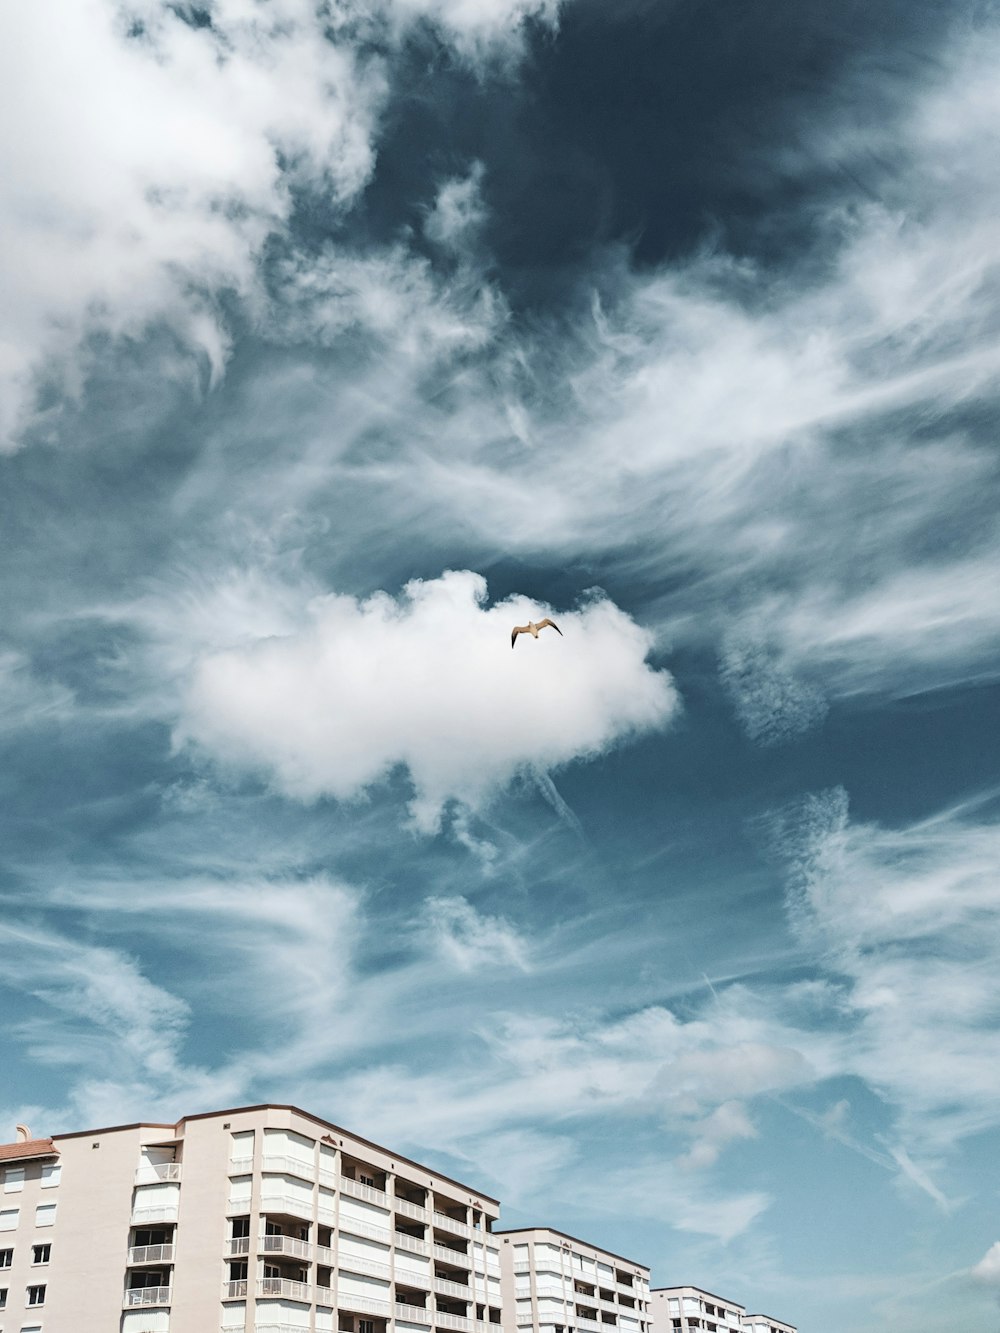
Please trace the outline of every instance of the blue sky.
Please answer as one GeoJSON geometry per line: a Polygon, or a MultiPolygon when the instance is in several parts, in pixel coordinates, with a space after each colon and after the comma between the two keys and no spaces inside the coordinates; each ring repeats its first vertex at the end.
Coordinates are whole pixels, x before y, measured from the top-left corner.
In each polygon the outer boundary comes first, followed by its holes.
{"type": "Polygon", "coordinates": [[[292,1102],[471,1180],[503,1199],[507,1224],[548,1223],[650,1263],[657,1283],[697,1283],[821,1333],[997,1327],[1000,924],[998,489],[1000,7],[990,0],[823,5],[813,0],[271,0],[55,0],[4,14],[0,64],[9,113],[0,149],[0,505],[2,832],[0,1120],[48,1132],[268,1100],[292,1102]],[[509,647],[510,626],[547,613],[563,630],[509,647]]]}

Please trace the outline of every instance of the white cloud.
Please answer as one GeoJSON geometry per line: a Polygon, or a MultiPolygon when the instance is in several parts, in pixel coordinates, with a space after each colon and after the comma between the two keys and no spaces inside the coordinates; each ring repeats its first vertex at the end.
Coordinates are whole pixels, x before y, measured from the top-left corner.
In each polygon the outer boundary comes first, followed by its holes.
{"type": "Polygon", "coordinates": [[[18,114],[18,133],[5,135],[0,158],[0,209],[7,239],[0,274],[0,370],[9,411],[0,435],[10,443],[31,408],[35,376],[60,369],[70,390],[79,388],[88,363],[79,357],[82,341],[93,332],[138,337],[153,321],[165,323],[183,344],[204,354],[217,378],[228,351],[228,335],[214,300],[220,290],[249,294],[263,242],[290,214],[289,187],[299,173],[324,183],[333,202],[348,200],[365,181],[372,163],[371,140],[383,85],[378,69],[325,37],[323,21],[305,0],[289,0],[267,11],[233,2],[214,4],[212,27],[192,28],[161,0],[123,8],[110,0],[54,0],[54,4],[5,9],[0,67],[6,98],[18,114]]]}
{"type": "MultiPolygon", "coordinates": [[[[136,339],[159,325],[217,381],[229,356],[231,336],[219,297],[236,295],[258,312],[265,309],[258,272],[268,239],[288,234],[293,187],[305,184],[335,210],[348,208],[373,169],[379,116],[387,91],[385,54],[417,21],[431,21],[442,39],[475,60],[515,54],[524,17],[555,21],[556,0],[389,0],[369,6],[342,0],[331,7],[293,0],[254,5],[242,0],[209,0],[210,25],[186,23],[183,8],[160,0],[54,0],[48,5],[6,7],[0,30],[0,80],[17,129],[0,143],[0,211],[6,235],[0,274],[0,378],[6,409],[0,424],[0,448],[15,448],[27,424],[44,422],[36,410],[39,385],[56,383],[64,394],[80,395],[96,354],[92,335],[136,339]]],[[[454,186],[443,190],[438,224],[457,227],[460,213],[471,226],[475,206],[454,186]]],[[[399,301],[390,282],[354,296],[399,314],[399,301]]],[[[317,282],[330,267],[330,257],[317,260],[317,282]]],[[[286,302],[298,295],[293,283],[283,295],[286,302]]]]}
{"type": "Polygon", "coordinates": [[[763,645],[739,634],[729,634],[724,650],[721,669],[722,679],[732,699],[740,722],[749,737],[762,745],[774,745],[791,740],[803,734],[821,722],[827,711],[826,703],[819,691],[798,679],[763,645]]]}
{"type": "Polygon", "coordinates": [[[1000,1288],[1000,1240],[992,1244],[981,1259],[969,1270],[970,1276],[977,1281],[985,1285],[1000,1288]]]}
{"type": "Polygon", "coordinates": [[[791,861],[790,908],[793,925],[827,970],[834,985],[829,1011],[846,1035],[835,1056],[841,1072],[859,1076],[896,1108],[900,1142],[888,1150],[906,1176],[940,1202],[944,1199],[924,1167],[947,1153],[957,1139],[997,1123],[996,1076],[1000,1051],[996,1022],[1000,1001],[1000,825],[959,810],[897,831],[849,821],[845,793],[834,791],[813,797],[782,818],[779,838],[791,861]]]}
{"type": "Polygon", "coordinates": [[[510,651],[511,627],[550,610],[519,596],[487,609],[485,580],[467,570],[407,585],[401,602],[381,593],[361,602],[342,595],[312,599],[300,632],[206,653],[196,662],[176,735],[226,763],[268,771],[281,789],[301,799],[357,797],[403,764],[416,792],[410,809],[419,828],[429,832],[437,828],[443,805],[452,798],[477,807],[527,767],[554,767],[599,754],[632,735],[664,727],[678,706],[669,676],[646,665],[652,637],[606,599],[592,601],[578,611],[557,614],[564,638],[550,630],[510,651]]]}
{"type": "Polygon", "coordinates": [[[424,222],[424,232],[428,239],[446,249],[461,249],[475,233],[485,218],[485,209],[481,194],[482,163],[475,163],[468,175],[445,180],[439,187],[436,199],[424,222]]]}
{"type": "Polygon", "coordinates": [[[424,902],[423,921],[433,948],[461,972],[497,968],[511,968],[522,971],[529,971],[527,943],[509,922],[500,917],[483,915],[463,897],[430,897],[424,902]]]}

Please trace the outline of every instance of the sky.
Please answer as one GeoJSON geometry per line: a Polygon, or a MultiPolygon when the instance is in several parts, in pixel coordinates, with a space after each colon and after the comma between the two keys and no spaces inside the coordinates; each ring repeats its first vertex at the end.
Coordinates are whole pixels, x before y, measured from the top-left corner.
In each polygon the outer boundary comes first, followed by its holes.
{"type": "Polygon", "coordinates": [[[0,23],[0,591],[0,1124],[50,1133],[270,1101],[295,1104],[499,1196],[506,1226],[547,1224],[652,1265],[654,1285],[694,1283],[818,1333],[1000,1328],[1000,632],[997,413],[1000,402],[1000,3],[985,0],[205,0],[52,0],[5,8],[0,23]],[[510,628],[545,615],[560,627],[510,648],[510,628]]]}

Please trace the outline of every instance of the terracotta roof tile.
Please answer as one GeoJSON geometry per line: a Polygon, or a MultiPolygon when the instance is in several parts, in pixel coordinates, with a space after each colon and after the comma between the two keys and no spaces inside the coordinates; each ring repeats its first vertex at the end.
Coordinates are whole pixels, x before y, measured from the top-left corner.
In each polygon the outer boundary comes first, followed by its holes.
{"type": "Polygon", "coordinates": [[[35,1158],[43,1156],[59,1156],[59,1151],[54,1145],[52,1138],[47,1139],[36,1139],[12,1144],[0,1145],[0,1162],[25,1158],[35,1158]]]}

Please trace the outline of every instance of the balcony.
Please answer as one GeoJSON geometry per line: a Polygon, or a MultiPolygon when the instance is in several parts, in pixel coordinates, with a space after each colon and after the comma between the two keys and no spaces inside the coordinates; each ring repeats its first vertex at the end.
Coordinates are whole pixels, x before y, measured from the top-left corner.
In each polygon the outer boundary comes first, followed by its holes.
{"type": "Polygon", "coordinates": [[[258,1297],[286,1297],[293,1300],[308,1303],[312,1301],[312,1289],[310,1284],[277,1277],[266,1277],[257,1280],[256,1291],[258,1297]]]}
{"type": "Polygon", "coordinates": [[[169,1264],[174,1262],[174,1246],[172,1243],[137,1247],[131,1247],[128,1251],[128,1266],[139,1266],[144,1264],[157,1263],[169,1264]]]}
{"type": "Polygon", "coordinates": [[[357,1274],[371,1276],[388,1281],[393,1273],[389,1264],[341,1253],[338,1257],[338,1266],[340,1270],[357,1274]]]}
{"type": "Polygon", "coordinates": [[[387,1209],[390,1207],[390,1200],[386,1193],[374,1187],[363,1184],[351,1178],[341,1175],[340,1180],[340,1187],[341,1193],[372,1203],[387,1209]]]}
{"type": "Polygon", "coordinates": [[[230,1159],[228,1176],[252,1174],[253,1170],[253,1156],[244,1156],[230,1159]]]}
{"type": "MultiPolygon", "coordinates": [[[[265,1213],[289,1215],[295,1217],[312,1220],[313,1212],[313,1202],[311,1197],[305,1198],[293,1195],[279,1194],[271,1194],[261,1197],[260,1210],[265,1213]]],[[[246,1200],[248,1212],[250,1200],[246,1200]]]]}
{"type": "Polygon", "coordinates": [[[435,1277],[433,1281],[433,1288],[435,1292],[467,1301],[471,1300],[471,1290],[468,1284],[464,1285],[453,1281],[435,1277]]]}
{"type": "Polygon", "coordinates": [[[429,1218],[428,1210],[422,1206],[411,1203],[407,1200],[396,1197],[393,1201],[393,1208],[396,1213],[418,1221],[426,1222],[429,1218]]]}
{"type": "Polygon", "coordinates": [[[233,1257],[244,1256],[250,1253],[251,1241],[249,1236],[242,1237],[231,1237],[226,1241],[227,1251],[227,1257],[233,1257]]]}
{"type": "Polygon", "coordinates": [[[160,1287],[148,1287],[132,1288],[124,1291],[123,1308],[131,1308],[145,1306],[164,1306],[170,1304],[171,1289],[168,1285],[160,1287]]]}
{"type": "Polygon", "coordinates": [[[577,1329],[594,1330],[601,1330],[604,1326],[599,1321],[578,1315],[576,1315],[573,1322],[577,1329]]]}
{"type": "Polygon", "coordinates": [[[424,1325],[429,1327],[433,1321],[433,1312],[425,1308],[412,1306],[404,1303],[397,1302],[395,1306],[395,1319],[424,1325]]]}
{"type": "Polygon", "coordinates": [[[143,1163],[135,1170],[134,1185],[152,1184],[163,1182],[172,1182],[181,1181],[181,1162],[165,1162],[163,1163],[143,1163]]]}
{"type": "Polygon", "coordinates": [[[434,1325],[439,1328],[461,1330],[465,1333],[471,1333],[473,1321],[467,1317],[435,1311],[433,1315],[434,1325]]]}
{"type": "Polygon", "coordinates": [[[395,1278],[397,1285],[412,1286],[418,1287],[424,1290],[430,1290],[432,1286],[432,1277],[428,1271],[412,1270],[408,1268],[403,1268],[397,1265],[395,1269],[395,1278]]]}
{"type": "MultiPolygon", "coordinates": [[[[429,1243],[419,1238],[397,1231],[393,1233],[393,1238],[396,1248],[412,1253],[424,1256],[429,1256],[431,1252],[431,1247],[429,1243]]],[[[342,1224],[341,1230],[345,1229],[342,1224]]]]}
{"type": "Polygon", "coordinates": [[[436,1243],[432,1247],[433,1256],[441,1261],[451,1263],[468,1269],[472,1267],[471,1257],[467,1254],[436,1243]]]}
{"type": "Polygon", "coordinates": [[[563,1287],[557,1284],[540,1284],[536,1283],[535,1293],[538,1298],[554,1299],[564,1301],[568,1300],[563,1287]]]}
{"type": "Polygon", "coordinates": [[[288,1174],[312,1181],[316,1179],[316,1170],[314,1162],[279,1154],[265,1154],[262,1160],[262,1172],[288,1174]]]}
{"type": "Polygon", "coordinates": [[[297,1238],[285,1235],[266,1234],[260,1239],[259,1252],[263,1254],[277,1254],[310,1261],[312,1256],[312,1247],[310,1243],[297,1238]]]}
{"type": "MultiPolygon", "coordinates": [[[[179,1202],[175,1202],[143,1207],[132,1207],[131,1222],[132,1226],[163,1222],[176,1222],[178,1217],[179,1202]]],[[[249,1208],[249,1199],[246,1204],[249,1208]]]]}
{"type": "Polygon", "coordinates": [[[340,1233],[374,1240],[382,1244],[389,1245],[393,1235],[388,1229],[367,1223],[356,1221],[347,1217],[341,1217],[338,1224],[340,1233]]]}
{"type": "Polygon", "coordinates": [[[339,1309],[356,1313],[371,1314],[382,1317],[389,1317],[391,1310],[389,1301],[356,1296],[346,1292],[338,1292],[337,1303],[339,1309]]]}
{"type": "Polygon", "coordinates": [[[224,1283],[223,1296],[223,1300],[240,1299],[245,1299],[248,1295],[248,1283],[247,1279],[241,1279],[224,1283]]]}
{"type": "Polygon", "coordinates": [[[435,1210],[433,1214],[433,1222],[434,1226],[460,1236],[468,1238],[473,1234],[470,1226],[447,1215],[435,1210]]]}
{"type": "Polygon", "coordinates": [[[525,1261],[516,1261],[513,1266],[513,1270],[516,1275],[530,1274],[531,1270],[531,1265],[530,1261],[525,1261]]]}

